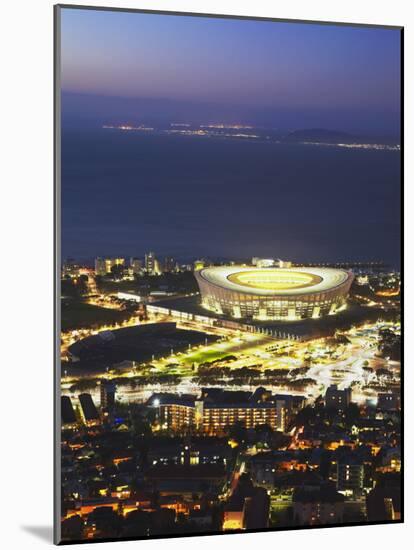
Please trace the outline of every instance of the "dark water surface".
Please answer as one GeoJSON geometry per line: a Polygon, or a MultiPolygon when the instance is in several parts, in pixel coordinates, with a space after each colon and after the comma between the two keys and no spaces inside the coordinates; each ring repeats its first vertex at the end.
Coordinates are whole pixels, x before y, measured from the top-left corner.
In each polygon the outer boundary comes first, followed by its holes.
{"type": "Polygon", "coordinates": [[[100,255],[142,255],[151,249],[161,256],[171,255],[177,258],[274,256],[299,261],[328,261],[381,259],[398,266],[400,231],[400,152],[350,149],[309,145],[283,144],[202,137],[168,136],[100,129],[79,132],[73,129],[62,132],[62,257],[88,258],[100,255]]]}

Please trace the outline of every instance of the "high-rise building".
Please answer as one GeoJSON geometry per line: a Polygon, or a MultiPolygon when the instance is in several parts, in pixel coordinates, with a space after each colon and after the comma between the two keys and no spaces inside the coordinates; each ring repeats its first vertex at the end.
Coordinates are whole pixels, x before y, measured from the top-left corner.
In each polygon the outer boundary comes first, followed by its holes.
{"type": "Polygon", "coordinates": [[[106,271],[107,273],[111,273],[112,268],[116,266],[124,266],[125,264],[125,259],[123,258],[109,258],[105,260],[106,267],[106,271]]]}
{"type": "Polygon", "coordinates": [[[268,258],[252,257],[251,262],[253,266],[257,266],[259,268],[277,267],[282,268],[292,268],[292,262],[284,260],[272,258],[268,258]]]}
{"type": "Polygon", "coordinates": [[[69,396],[61,396],[61,408],[62,424],[62,428],[68,428],[75,427],[77,422],[76,416],[73,407],[71,400],[69,396]]]}
{"type": "Polygon", "coordinates": [[[145,269],[147,273],[151,273],[154,271],[155,263],[155,256],[154,252],[150,252],[146,254],[145,255],[145,269]]]}
{"type": "Polygon", "coordinates": [[[101,276],[107,275],[106,274],[106,268],[105,259],[101,258],[96,258],[95,261],[95,271],[96,275],[101,276]]]}
{"type": "Polygon", "coordinates": [[[278,262],[278,267],[281,268],[291,268],[292,266],[292,262],[290,261],[283,260],[279,259],[278,262]]]}
{"type": "Polygon", "coordinates": [[[288,414],[289,414],[286,402],[285,400],[278,399],[276,401],[277,423],[277,429],[280,431],[285,432],[288,422],[288,414]]]}
{"type": "Polygon", "coordinates": [[[150,252],[146,254],[145,255],[145,270],[148,274],[152,275],[159,274],[160,270],[159,263],[155,256],[154,252],[150,252]]]}
{"type": "Polygon", "coordinates": [[[100,257],[95,259],[95,271],[96,275],[104,276],[109,273],[111,273],[112,267],[119,265],[125,265],[125,258],[102,258],[100,257]]]}
{"type": "Polygon", "coordinates": [[[134,275],[138,275],[142,274],[143,269],[142,262],[139,258],[131,257],[130,260],[130,266],[134,275]]]}
{"type": "Polygon", "coordinates": [[[101,408],[109,412],[113,409],[115,402],[116,385],[112,381],[108,380],[102,380],[100,386],[100,404],[101,408]]]}
{"type": "Polygon", "coordinates": [[[276,421],[275,428],[279,431],[286,432],[289,428],[290,421],[305,405],[306,401],[305,397],[280,394],[272,395],[270,391],[265,391],[264,388],[258,388],[253,395],[253,399],[256,394],[262,395],[262,399],[257,402],[261,401],[273,404],[276,410],[276,421]]]}
{"type": "Polygon", "coordinates": [[[176,267],[176,263],[173,257],[166,257],[164,261],[164,272],[171,272],[175,271],[176,267]]]}
{"type": "Polygon", "coordinates": [[[258,258],[256,264],[257,267],[260,268],[274,267],[276,263],[274,259],[272,258],[258,258]]]}
{"type": "Polygon", "coordinates": [[[95,426],[100,424],[100,419],[99,414],[94,403],[90,394],[84,393],[79,395],[80,409],[82,419],[85,425],[90,426],[95,426]]]}

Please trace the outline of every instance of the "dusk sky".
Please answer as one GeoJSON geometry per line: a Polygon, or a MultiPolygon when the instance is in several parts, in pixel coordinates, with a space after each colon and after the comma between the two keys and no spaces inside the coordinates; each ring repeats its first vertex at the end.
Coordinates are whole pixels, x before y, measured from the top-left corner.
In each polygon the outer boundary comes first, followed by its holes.
{"type": "Polygon", "coordinates": [[[401,160],[399,150],[360,150],[260,141],[167,135],[158,129],[174,123],[246,123],[273,129],[269,134],[283,136],[290,131],[317,128],[353,133],[386,143],[386,138],[399,140],[400,108],[400,30],[392,29],[148,14],[62,8],[62,248],[64,257],[88,258],[116,255],[142,255],[149,250],[179,258],[273,256],[301,261],[384,260],[399,265],[401,160]],[[102,128],[131,122],[156,127],[154,132],[126,132],[102,128]]]}
{"type": "Polygon", "coordinates": [[[239,106],[239,112],[251,118],[256,111],[266,111],[274,124],[280,123],[293,127],[320,126],[366,133],[398,134],[400,99],[400,35],[399,30],[292,23],[226,19],[70,9],[62,9],[62,91],[67,92],[126,98],[147,98],[181,102],[239,106]]]}

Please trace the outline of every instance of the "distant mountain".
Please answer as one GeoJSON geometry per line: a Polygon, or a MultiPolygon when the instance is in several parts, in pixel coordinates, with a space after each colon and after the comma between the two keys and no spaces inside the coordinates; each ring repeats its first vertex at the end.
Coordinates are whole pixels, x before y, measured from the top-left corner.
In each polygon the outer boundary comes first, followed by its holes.
{"type": "Polygon", "coordinates": [[[345,144],[378,144],[393,145],[398,144],[399,140],[388,136],[365,136],[353,134],[345,132],[319,128],[312,129],[304,129],[296,130],[286,135],[282,139],[282,141],[288,143],[321,143],[336,144],[340,143],[345,144]]]}
{"type": "Polygon", "coordinates": [[[296,143],[304,142],[325,143],[357,143],[361,141],[361,137],[344,132],[325,129],[302,129],[291,132],[285,136],[282,141],[296,143]]]}

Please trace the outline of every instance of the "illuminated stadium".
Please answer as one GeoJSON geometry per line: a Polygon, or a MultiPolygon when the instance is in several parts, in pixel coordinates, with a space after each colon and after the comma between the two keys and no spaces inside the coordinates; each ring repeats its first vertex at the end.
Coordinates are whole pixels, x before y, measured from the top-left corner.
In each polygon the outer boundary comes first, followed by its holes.
{"type": "Polygon", "coordinates": [[[346,304],[346,300],[353,278],[352,273],[340,269],[322,268],[263,268],[240,266],[220,266],[207,268],[194,272],[199,286],[203,307],[220,315],[230,316],[234,318],[247,318],[261,320],[296,320],[308,318],[316,318],[342,310],[346,304]]]}

